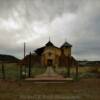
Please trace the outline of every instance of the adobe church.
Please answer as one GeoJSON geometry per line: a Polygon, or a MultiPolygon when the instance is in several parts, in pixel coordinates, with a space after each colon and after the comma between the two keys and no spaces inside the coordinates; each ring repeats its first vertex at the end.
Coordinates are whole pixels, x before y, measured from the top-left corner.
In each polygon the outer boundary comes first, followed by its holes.
{"type": "MultiPolygon", "coordinates": [[[[40,58],[40,62],[42,66],[60,66],[64,67],[67,66],[65,67],[70,66],[74,66],[76,62],[76,61],[71,55],[71,51],[72,45],[67,42],[65,42],[60,48],[56,47],[49,39],[49,42],[44,45],[46,46],[36,49],[35,52],[38,56],[38,58],[40,58]]],[[[37,60],[39,61],[39,59],[37,60]]]]}
{"type": "MultiPolygon", "coordinates": [[[[58,80],[59,76],[62,80],[61,76],[62,78],[61,74],[60,77],[56,72],[55,74],[54,68],[61,67],[66,67],[67,69],[67,75],[69,78],[70,74],[70,67],[76,67],[76,77],[78,74],[77,75],[78,71],[78,62],[74,59],[75,58],[71,56],[71,51],[72,45],[67,42],[66,42],[59,47],[56,47],[49,39],[48,43],[44,44],[46,45],[42,47],[35,50],[34,53],[31,54],[31,52],[28,56],[27,54],[20,63],[21,65],[25,65],[29,66],[29,69],[31,69],[31,66],[40,67],[45,67],[47,68],[45,72],[46,73],[44,73],[40,75],[39,74],[39,79],[42,78],[47,77],[47,79],[49,75],[50,77],[48,78],[50,79],[51,76],[52,79],[53,77],[55,81],[56,77],[58,80]]],[[[30,75],[29,73],[29,78],[30,76],[30,75]]],[[[30,74],[31,72],[29,71],[30,74]]]]}
{"type": "MultiPolygon", "coordinates": [[[[44,44],[46,45],[42,47],[37,49],[33,52],[36,52],[25,56],[25,58],[22,58],[24,59],[20,62],[21,66],[24,65],[30,66],[29,67],[30,70],[31,66],[40,67],[45,67],[47,68],[44,74],[42,75],[40,75],[40,77],[45,76],[45,77],[49,76],[53,76],[55,78],[59,76],[57,73],[55,73],[54,69],[58,67],[66,67],[67,69],[67,75],[69,78],[70,74],[70,67],[76,67],[76,77],[78,74],[77,75],[78,71],[78,62],[73,58],[75,57],[71,56],[71,51],[72,45],[67,42],[66,42],[59,47],[56,47],[49,39],[48,43],[44,44]]],[[[30,74],[29,75],[30,77],[30,74]]]]}
{"type": "MultiPolygon", "coordinates": [[[[56,47],[49,39],[48,43],[44,44],[46,45],[42,47],[35,50],[34,53],[31,54],[31,64],[37,66],[46,66],[61,67],[73,67],[77,65],[77,62],[73,56],[71,56],[71,53],[72,45],[67,42],[63,43],[60,47],[56,47]]],[[[29,64],[29,62],[30,56],[28,55],[26,55],[21,62],[21,64],[29,64]]]]}

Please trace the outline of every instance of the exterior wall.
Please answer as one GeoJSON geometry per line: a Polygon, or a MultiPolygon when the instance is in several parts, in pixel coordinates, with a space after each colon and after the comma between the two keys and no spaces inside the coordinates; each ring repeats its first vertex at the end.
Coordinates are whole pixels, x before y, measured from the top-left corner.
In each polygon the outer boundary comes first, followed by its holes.
{"type": "Polygon", "coordinates": [[[41,59],[42,61],[42,65],[46,65],[44,66],[48,65],[48,60],[52,60],[52,65],[55,66],[59,64],[59,58],[61,54],[61,50],[59,48],[51,47],[46,47],[43,53],[42,54],[42,59],[41,59]]]}
{"type": "Polygon", "coordinates": [[[47,66],[48,64],[48,60],[52,60],[52,65],[55,66],[60,66],[58,65],[62,66],[60,65],[64,66],[68,66],[69,62],[69,58],[71,58],[71,48],[62,48],[62,49],[54,47],[47,47],[44,49],[44,53],[43,51],[41,58],[42,56],[41,61],[41,62],[43,66],[47,66]]]}
{"type": "Polygon", "coordinates": [[[62,48],[62,49],[65,56],[71,56],[71,48],[67,48],[66,47],[62,48]]]}

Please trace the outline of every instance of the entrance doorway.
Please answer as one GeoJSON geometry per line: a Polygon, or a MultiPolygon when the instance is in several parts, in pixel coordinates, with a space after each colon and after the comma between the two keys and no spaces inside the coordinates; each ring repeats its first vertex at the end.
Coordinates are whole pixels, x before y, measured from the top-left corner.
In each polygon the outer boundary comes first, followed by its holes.
{"type": "Polygon", "coordinates": [[[48,59],[47,64],[48,66],[52,66],[53,64],[53,63],[52,59],[48,59]]]}

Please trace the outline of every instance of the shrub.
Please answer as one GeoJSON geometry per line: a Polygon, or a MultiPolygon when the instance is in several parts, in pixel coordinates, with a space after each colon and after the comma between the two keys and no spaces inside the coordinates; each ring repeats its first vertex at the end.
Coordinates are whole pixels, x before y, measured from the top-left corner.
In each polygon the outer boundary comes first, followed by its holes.
{"type": "Polygon", "coordinates": [[[62,71],[60,74],[65,78],[67,77],[67,72],[66,71],[62,71]]]}
{"type": "Polygon", "coordinates": [[[89,72],[85,73],[80,74],[80,76],[78,77],[83,78],[96,78],[97,76],[97,74],[96,73],[92,73],[89,72]]]}

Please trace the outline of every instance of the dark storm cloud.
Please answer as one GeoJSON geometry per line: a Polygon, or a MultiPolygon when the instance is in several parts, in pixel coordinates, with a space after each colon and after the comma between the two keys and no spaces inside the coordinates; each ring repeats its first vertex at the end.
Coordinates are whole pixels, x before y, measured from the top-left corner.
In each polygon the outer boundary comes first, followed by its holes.
{"type": "Polygon", "coordinates": [[[51,36],[51,40],[53,41],[55,45],[60,46],[61,46],[65,39],[73,45],[72,51],[74,56],[79,59],[88,59],[95,60],[100,59],[99,55],[100,51],[100,45],[99,47],[100,39],[99,41],[100,33],[100,27],[99,29],[100,23],[100,11],[99,13],[100,7],[100,1],[98,0],[0,0],[0,53],[3,53],[12,54],[18,57],[22,57],[23,56],[22,51],[23,53],[23,42],[27,42],[27,52],[32,51],[37,48],[42,46],[48,41],[48,37],[51,36]]]}

